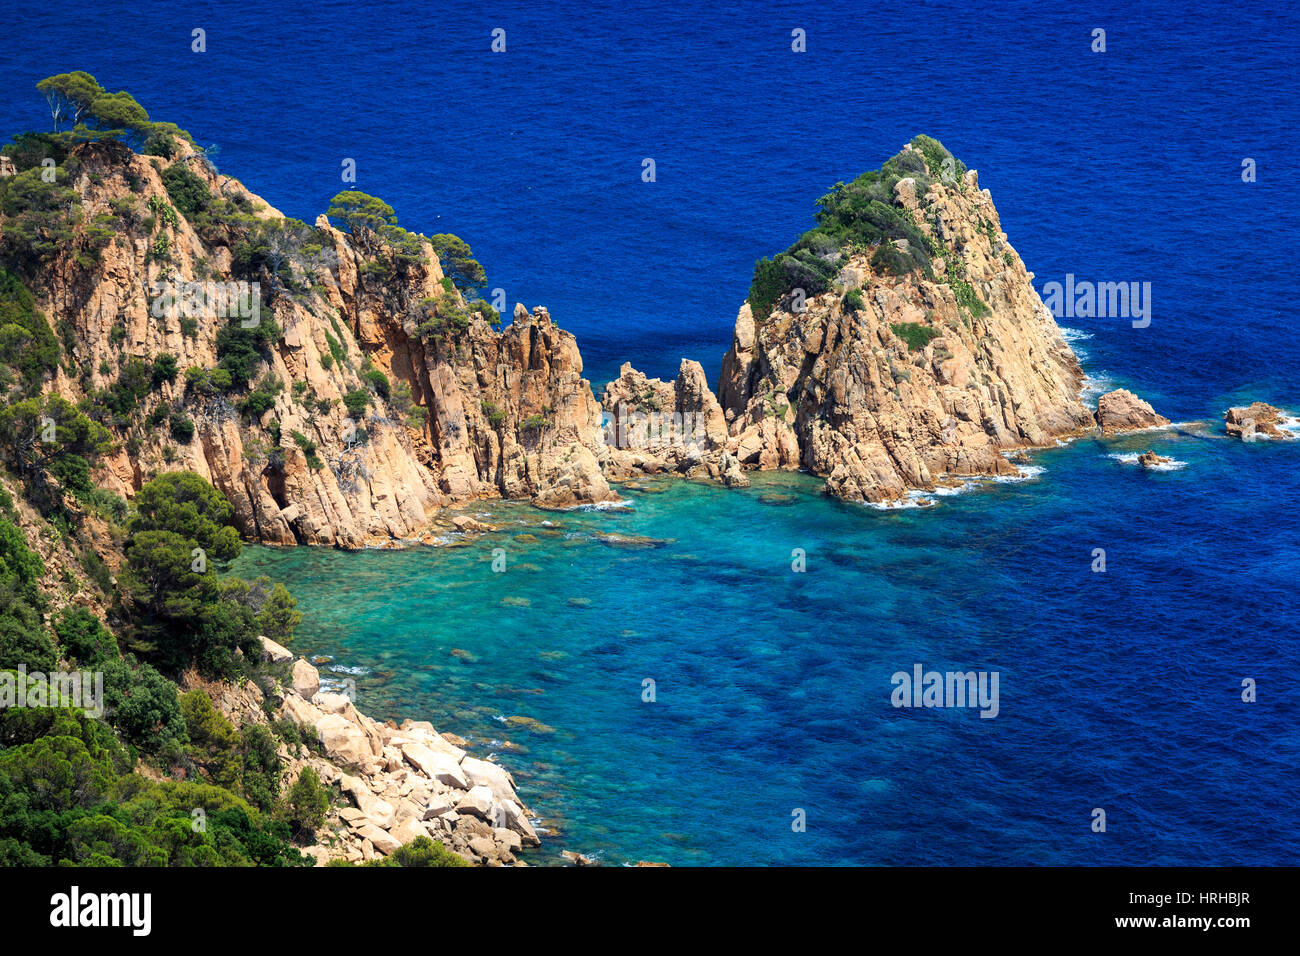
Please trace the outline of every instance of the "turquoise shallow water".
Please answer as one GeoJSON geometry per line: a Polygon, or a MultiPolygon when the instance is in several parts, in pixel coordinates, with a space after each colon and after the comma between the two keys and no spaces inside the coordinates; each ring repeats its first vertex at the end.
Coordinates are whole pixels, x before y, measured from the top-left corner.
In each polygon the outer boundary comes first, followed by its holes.
{"type": "Polygon", "coordinates": [[[236,569],[287,581],[306,615],[294,649],[333,657],[322,673],[337,680],[355,674],[359,706],[374,717],[426,717],[508,764],[549,833],[538,863],[569,847],[617,863],[650,858],[679,864],[1216,863],[1297,862],[1296,831],[1276,822],[1291,815],[1295,704],[1281,693],[1295,659],[1294,548],[1295,447],[1230,442],[1191,428],[1105,443],[1091,439],[1034,455],[1035,476],[937,499],[935,507],[880,511],[828,500],[813,477],[795,474],[758,475],[748,491],[666,480],[627,491],[628,509],[550,513],[511,503],[473,509],[503,530],[457,546],[353,554],[317,549],[247,548],[236,569]],[[939,670],[998,670],[1001,714],[986,721],[974,710],[891,707],[891,674],[917,664],[939,670]],[[1181,470],[1153,474],[1109,456],[1152,447],[1185,463],[1181,470]],[[1241,677],[1259,681],[1260,702],[1240,703],[1241,677]],[[1093,807],[1107,808],[1108,833],[1089,831],[1093,807]],[[1108,571],[1091,571],[1094,547],[1107,549],[1108,571]],[[807,812],[807,833],[790,828],[796,807],[807,812]],[[506,572],[492,571],[494,548],[505,548],[506,572]],[[641,701],[645,678],[656,681],[656,702],[641,701]],[[792,571],[793,549],[806,552],[806,572],[792,571]],[[601,539],[608,534],[654,538],[632,544],[601,539]]]}

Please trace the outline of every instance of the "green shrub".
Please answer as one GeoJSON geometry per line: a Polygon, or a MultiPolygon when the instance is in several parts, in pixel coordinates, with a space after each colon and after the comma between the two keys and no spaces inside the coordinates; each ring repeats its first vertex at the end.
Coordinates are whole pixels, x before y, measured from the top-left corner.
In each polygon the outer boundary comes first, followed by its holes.
{"type": "Polygon", "coordinates": [[[949,283],[953,290],[958,304],[966,308],[977,318],[991,314],[991,309],[978,297],[970,283],[964,279],[958,278],[950,278],[949,283]]]}
{"type": "Polygon", "coordinates": [[[0,269],[0,362],[17,370],[28,392],[38,389],[45,376],[57,368],[60,350],[59,343],[43,314],[35,308],[35,298],[17,276],[0,269]]]}
{"type": "Polygon", "coordinates": [[[172,203],[179,212],[188,219],[206,211],[212,202],[212,196],[205,182],[183,163],[170,165],[161,175],[162,182],[172,203]]]}
{"type": "Polygon", "coordinates": [[[891,243],[885,243],[878,247],[871,259],[871,266],[877,273],[898,276],[905,275],[912,271],[917,265],[915,261],[908,253],[904,252],[891,243]]]}
{"type": "Polygon", "coordinates": [[[155,239],[146,257],[147,262],[167,263],[171,257],[170,239],[166,233],[160,233],[155,239]]]}
{"type": "Polygon", "coordinates": [[[343,396],[343,402],[353,420],[361,421],[370,402],[370,394],[364,389],[356,389],[348,392],[343,396]]]}
{"type": "Polygon", "coordinates": [[[176,686],[151,666],[129,655],[119,658],[107,658],[97,663],[96,668],[103,672],[105,702],[110,722],[131,743],[148,753],[155,754],[178,750],[187,740],[186,722],[183,716],[176,686]]]}
{"type": "Polygon", "coordinates": [[[269,310],[263,309],[258,326],[245,328],[242,320],[232,321],[221,327],[215,340],[220,367],[227,372],[232,388],[243,388],[247,386],[258,366],[266,359],[269,348],[280,336],[280,329],[269,314],[269,310]]]}
{"type": "Polygon", "coordinates": [[[323,467],[323,463],[316,454],[317,448],[317,444],[309,439],[299,431],[292,431],[292,437],[295,442],[302,451],[308,465],[314,470],[319,470],[323,467]]]}
{"type": "Polygon", "coordinates": [[[208,695],[201,690],[194,689],[181,696],[180,701],[190,741],[189,757],[200,767],[211,782],[228,789],[237,791],[242,787],[243,767],[243,756],[240,736],[232,724],[216,709],[208,695]]]}
{"type": "Polygon", "coordinates": [[[326,813],[329,807],[329,794],[315,770],[309,766],[305,766],[286,797],[287,818],[290,824],[296,831],[310,834],[324,825],[326,813]]]}
{"type": "Polygon", "coordinates": [[[169,160],[174,156],[176,149],[176,142],[168,133],[155,131],[146,141],[142,151],[144,155],[158,156],[169,160]]]}
{"type": "Polygon", "coordinates": [[[160,353],[154,360],[152,368],[152,384],[156,387],[165,382],[173,382],[178,372],[177,357],[168,353],[160,353]]]}
{"type": "Polygon", "coordinates": [[[852,311],[859,311],[865,308],[861,290],[855,288],[847,291],[842,298],[842,304],[845,310],[852,311]]]}
{"type": "Polygon", "coordinates": [[[894,334],[904,341],[910,350],[921,350],[933,339],[941,334],[939,330],[919,323],[911,322],[904,323],[891,323],[890,327],[894,334]]]}
{"type": "Polygon", "coordinates": [[[469,865],[463,858],[445,848],[443,844],[426,836],[420,836],[401,847],[388,856],[369,861],[366,866],[391,867],[463,867],[469,865]]]}
{"type": "Polygon", "coordinates": [[[169,421],[171,435],[174,440],[182,444],[189,444],[193,438],[195,431],[195,425],[192,419],[180,412],[172,412],[169,421]]]}
{"type": "Polygon", "coordinates": [[[390,395],[390,384],[386,375],[380,370],[376,368],[368,368],[362,372],[362,377],[376,392],[380,397],[387,401],[390,395]]]}
{"type": "Polygon", "coordinates": [[[277,752],[277,743],[269,728],[261,723],[245,724],[242,733],[243,763],[243,792],[250,803],[266,813],[273,808],[280,793],[282,768],[277,752]]]}
{"type": "Polygon", "coordinates": [[[499,327],[501,321],[500,314],[497,309],[484,299],[475,299],[469,303],[469,309],[471,313],[477,313],[490,325],[494,327],[499,327]]]}
{"type": "Polygon", "coordinates": [[[326,358],[331,358],[342,366],[346,358],[346,351],[338,340],[327,331],[325,331],[325,335],[329,352],[329,356],[322,356],[322,367],[329,368],[325,363],[326,358]]]}
{"type": "Polygon", "coordinates": [[[64,655],[81,667],[90,668],[106,660],[110,660],[120,656],[116,640],[112,634],[93,613],[82,607],[72,606],[62,610],[54,620],[54,628],[64,655]]]}
{"type": "MultiPolygon", "coordinates": [[[[765,322],[781,297],[800,287],[809,298],[826,291],[843,264],[843,253],[877,247],[872,268],[898,276],[917,270],[932,279],[931,246],[910,213],[895,202],[894,188],[903,177],[915,179],[917,196],[924,195],[933,176],[942,175],[942,159],[951,155],[929,136],[913,139],[914,150],[901,152],[884,163],[878,171],[867,171],[849,183],[838,183],[817,201],[816,226],[801,236],[790,248],[771,259],[762,259],[756,264],[748,298],[756,321],[765,322]],[[898,239],[908,240],[907,253],[892,244],[898,239]],[[939,161],[938,167],[927,158],[927,152],[939,161]]],[[[958,175],[965,169],[957,163],[958,175]]]]}

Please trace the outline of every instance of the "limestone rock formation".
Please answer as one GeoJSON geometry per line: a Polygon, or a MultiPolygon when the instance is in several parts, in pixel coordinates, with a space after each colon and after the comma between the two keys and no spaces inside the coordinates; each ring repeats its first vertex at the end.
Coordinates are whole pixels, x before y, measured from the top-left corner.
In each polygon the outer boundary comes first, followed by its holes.
{"type": "Polygon", "coordinates": [[[1278,427],[1285,419],[1284,414],[1279,408],[1257,401],[1248,406],[1229,408],[1225,414],[1225,430],[1229,436],[1248,441],[1260,436],[1277,439],[1293,439],[1295,435],[1278,427]]]}
{"type": "Polygon", "coordinates": [[[1127,390],[1117,389],[1100,396],[1097,403],[1096,420],[1103,433],[1107,435],[1164,426],[1170,423],[1169,419],[1155,412],[1151,405],[1127,390]]]}

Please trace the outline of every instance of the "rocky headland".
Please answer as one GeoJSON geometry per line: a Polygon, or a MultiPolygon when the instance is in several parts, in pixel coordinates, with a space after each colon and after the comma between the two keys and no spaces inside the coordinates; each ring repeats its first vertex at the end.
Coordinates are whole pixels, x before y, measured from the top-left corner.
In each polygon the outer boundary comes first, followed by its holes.
{"type": "Polygon", "coordinates": [[[1100,427],[1106,434],[1168,422],[1127,391],[1103,396],[1094,415],[1080,400],[1083,372],[1003,231],[989,192],[937,142],[920,136],[878,170],[838,186],[820,202],[819,224],[783,254],[760,262],[722,365],[716,396],[700,364],[685,359],[674,382],[649,379],[627,364],[596,402],[574,337],[557,326],[545,309],[516,305],[508,327],[494,328],[495,310],[478,308],[449,280],[430,240],[394,227],[344,232],[323,215],[310,227],[292,222],[233,178],[218,173],[183,139],[172,157],[144,156],[111,141],[76,146],[69,181],[87,222],[111,217],[121,230],[92,257],[72,242],[45,262],[32,287],[57,320],[67,356],[52,386],[71,402],[93,402],[123,387],[125,363],[169,360],[178,373],[154,382],[131,417],[110,415],[104,422],[120,440],[95,477],[102,486],[129,499],[153,473],[189,469],[207,478],[231,500],[243,535],[267,544],[320,544],[351,548],[431,541],[434,521],[447,506],[485,498],[521,499],[553,509],[617,500],[610,482],[648,474],[676,474],[743,486],[745,469],[801,469],[825,479],[827,492],[848,500],[884,502],[953,478],[1013,474],[1004,451],[1041,446],[1100,427]],[[256,282],[261,324],[242,341],[229,327],[251,322],[180,308],[159,310],[160,290],[256,282]],[[224,368],[246,381],[213,380],[224,368]]]}
{"type": "Polygon", "coordinates": [[[935,140],[919,136],[880,169],[838,186],[819,203],[818,225],[775,259],[760,261],[722,366],[717,398],[702,384],[698,366],[687,361],[672,384],[650,379],[626,365],[601,402],[613,420],[652,421],[672,411],[692,438],[668,450],[637,445],[635,428],[619,429],[620,452],[606,455],[606,474],[673,472],[741,483],[737,469],[800,469],[825,478],[828,493],[852,501],[885,502],[959,478],[1016,474],[1006,452],[1048,445],[1096,429],[1111,434],[1168,424],[1152,407],[1123,389],[1102,396],[1095,414],[1080,399],[1084,376],[1076,357],[1031,283],[1032,276],[1008,241],[988,190],[935,140]]]}

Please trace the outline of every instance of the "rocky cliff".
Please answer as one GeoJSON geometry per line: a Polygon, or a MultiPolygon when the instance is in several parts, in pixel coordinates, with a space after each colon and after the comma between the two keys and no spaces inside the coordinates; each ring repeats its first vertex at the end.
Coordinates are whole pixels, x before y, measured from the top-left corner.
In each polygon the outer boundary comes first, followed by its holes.
{"type": "MultiPolygon", "coordinates": [[[[996,475],[1014,470],[1003,450],[1039,445],[1093,426],[1095,420],[1079,399],[1084,374],[1031,283],[1031,276],[1004,234],[989,192],[931,139],[928,154],[911,143],[879,173],[840,187],[822,202],[851,226],[861,221],[876,225],[869,242],[804,239],[783,265],[799,268],[799,248],[810,250],[825,276],[824,288],[782,289],[761,317],[750,300],[740,309],[730,350],[724,358],[719,389],[736,455],[745,467],[802,468],[826,478],[829,492],[849,500],[888,501],[913,488],[929,488],[949,476],[996,475]]],[[[804,268],[791,278],[818,280],[817,271],[804,268]]]]}
{"type": "Polygon", "coordinates": [[[708,388],[698,364],[684,360],[675,382],[650,379],[627,364],[604,392],[607,446],[601,465],[609,478],[665,473],[712,478],[734,487],[748,483],[740,469],[802,469],[825,478],[828,493],[850,500],[877,502],[972,476],[1015,474],[1005,451],[1043,445],[1100,427],[1105,434],[1163,426],[1169,421],[1126,390],[1103,395],[1095,415],[1080,401],[1084,372],[1003,231],[989,192],[939,142],[921,135],[878,170],[837,186],[819,202],[818,225],[773,260],[760,260],[722,365],[717,397],[708,388]]]}
{"type": "MultiPolygon", "coordinates": [[[[722,366],[716,398],[699,363],[684,360],[675,382],[652,380],[626,365],[598,405],[585,378],[575,339],[553,323],[545,309],[516,306],[510,327],[497,330],[494,310],[467,303],[443,270],[428,240],[392,226],[342,232],[322,215],[312,227],[286,218],[231,178],[219,175],[187,141],[171,157],[143,156],[110,141],[77,146],[65,166],[80,209],[80,230],[29,282],[60,333],[65,356],[53,387],[110,427],[118,441],[96,478],[126,498],[159,470],[192,470],[212,481],[235,505],[240,529],[255,541],[359,547],[428,539],[435,512],[454,502],[491,497],[521,498],[548,508],[615,500],[607,480],[663,472],[745,485],[742,469],[802,469],[825,478],[828,492],[850,500],[883,501],[965,477],[1015,472],[1003,452],[1077,434],[1099,422],[1080,400],[1083,372],[1004,232],[988,190],[936,141],[920,136],[878,170],[837,186],[819,202],[818,225],[773,260],[760,261],[722,366]],[[254,317],[192,306],[181,290],[253,285],[254,317]],[[131,384],[153,368],[149,388],[131,384]]],[[[1135,399],[1110,402],[1106,432],[1166,421],[1135,399]]]]}
{"type": "Polygon", "coordinates": [[[212,481],[234,503],[242,532],[266,543],[332,544],[352,548],[422,536],[434,511],[456,500],[501,496],[558,508],[614,498],[600,471],[600,410],[585,379],[575,339],[555,325],[544,310],[516,306],[513,325],[500,332],[450,285],[426,239],[405,233],[402,253],[333,228],[324,217],[301,230],[231,177],[218,175],[183,141],[174,157],[142,156],[112,142],[76,146],[67,164],[83,227],[28,283],[59,333],[66,357],[53,385],[64,397],[91,407],[119,441],[96,480],[128,498],[155,472],[191,469],[212,481]],[[131,370],[156,366],[160,356],[172,356],[176,373],[139,390],[129,412],[114,406],[113,395],[131,392],[131,370]],[[253,286],[257,316],[212,312],[213,293],[233,282],[253,286]],[[228,384],[216,370],[232,367],[231,353],[249,381],[228,384]],[[249,328],[269,331],[250,348],[233,329],[249,328]],[[87,256],[90,224],[100,225],[98,248],[87,256]]]}

